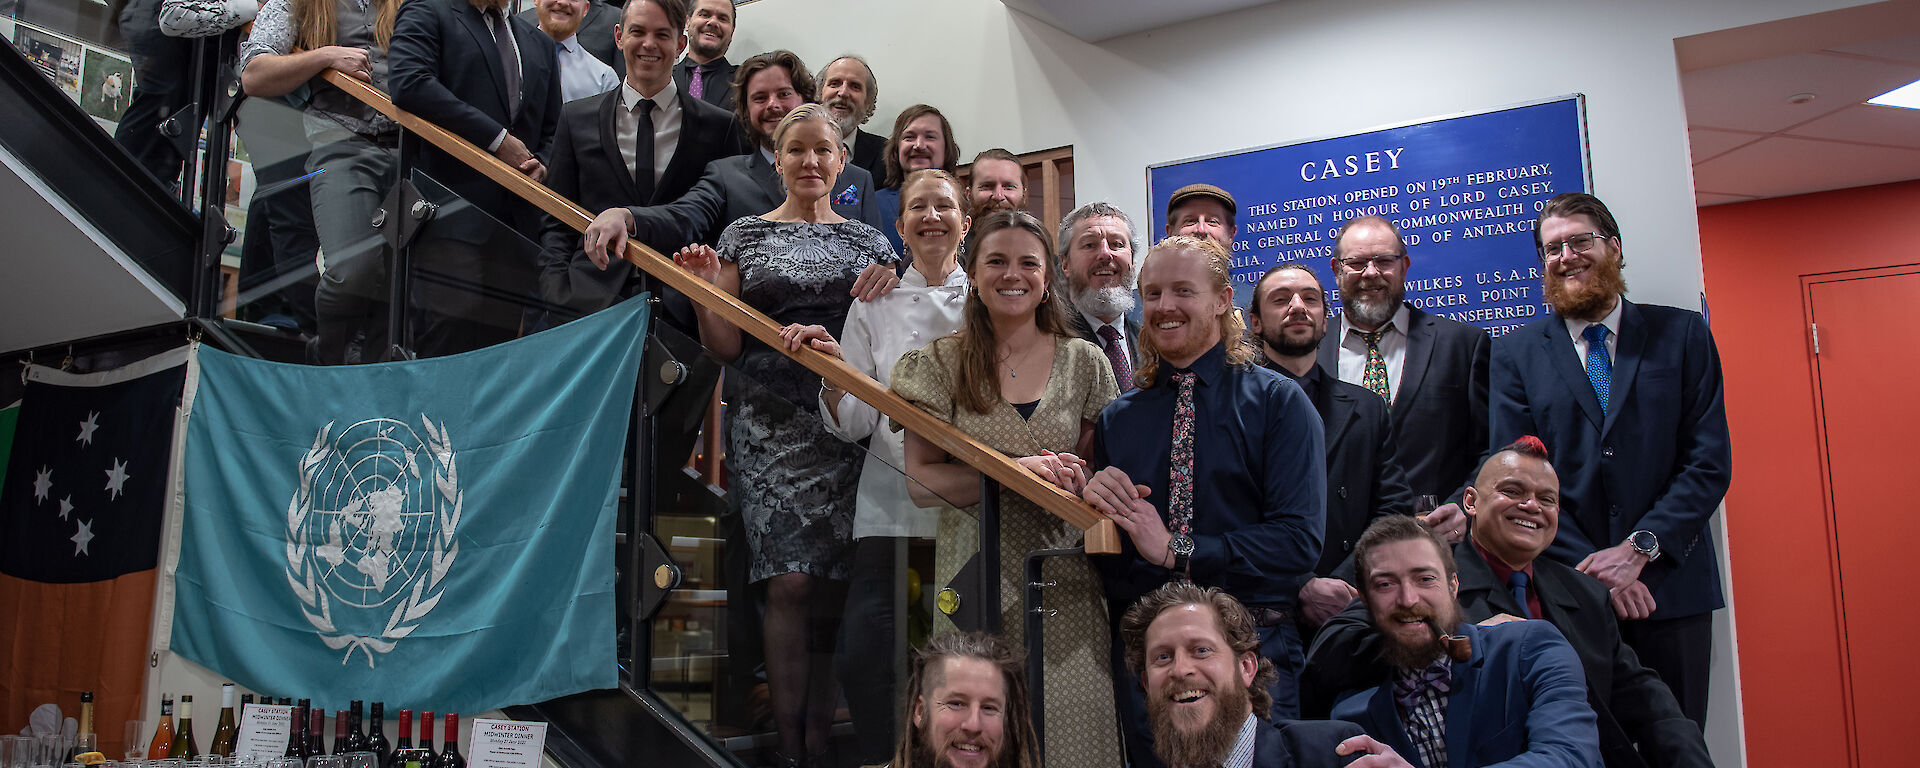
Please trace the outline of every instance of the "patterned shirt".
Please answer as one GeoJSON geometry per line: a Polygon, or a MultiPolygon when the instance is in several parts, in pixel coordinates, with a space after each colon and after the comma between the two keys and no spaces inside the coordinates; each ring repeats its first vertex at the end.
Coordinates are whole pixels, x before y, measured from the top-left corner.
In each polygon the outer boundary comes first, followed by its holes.
{"type": "Polygon", "coordinates": [[[1258,718],[1250,712],[1244,722],[1234,746],[1228,757],[1223,764],[1223,768],[1252,768],[1258,730],[1258,718]]]}
{"type": "MultiPolygon", "coordinates": [[[[1436,688],[1429,686],[1422,689],[1417,702],[1411,707],[1402,707],[1400,712],[1409,741],[1413,744],[1426,768],[1448,768],[1445,720],[1446,695],[1436,688]]],[[[1396,671],[1396,678],[1409,679],[1416,678],[1427,672],[1425,668],[1411,670],[1401,669],[1396,671]]],[[[1450,660],[1442,656],[1438,664],[1451,664],[1450,660]]]]}

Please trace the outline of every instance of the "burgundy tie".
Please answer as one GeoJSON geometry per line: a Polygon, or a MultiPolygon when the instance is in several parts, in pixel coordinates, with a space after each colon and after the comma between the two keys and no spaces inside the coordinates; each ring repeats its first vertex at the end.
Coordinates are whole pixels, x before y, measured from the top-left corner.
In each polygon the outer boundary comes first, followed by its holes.
{"type": "Polygon", "coordinates": [[[1134,389],[1133,371],[1128,354],[1121,343],[1119,331],[1112,325],[1103,325],[1096,334],[1102,339],[1102,347],[1113,368],[1121,393],[1134,389]]]}

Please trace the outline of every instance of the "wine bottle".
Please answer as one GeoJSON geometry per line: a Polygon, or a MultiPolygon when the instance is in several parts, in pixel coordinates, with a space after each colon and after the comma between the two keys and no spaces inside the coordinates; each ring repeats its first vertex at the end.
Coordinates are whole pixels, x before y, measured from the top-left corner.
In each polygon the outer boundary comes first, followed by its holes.
{"type": "Polygon", "coordinates": [[[403,753],[410,753],[413,748],[412,727],[412,711],[408,709],[400,709],[398,716],[398,729],[393,751],[382,768],[394,768],[400,765],[403,753]]]}
{"type": "Polygon", "coordinates": [[[234,750],[237,733],[234,710],[235,686],[230,683],[222,685],[222,707],[213,737],[208,749],[210,754],[229,758],[234,750]]]}
{"type": "Polygon", "coordinates": [[[193,698],[191,694],[182,694],[180,698],[178,727],[167,755],[168,758],[178,758],[191,759],[199,756],[200,752],[195,742],[192,730],[192,702],[193,698]]]}
{"type": "Polygon", "coordinates": [[[312,708],[309,713],[309,719],[307,732],[306,753],[308,757],[327,755],[325,740],[325,708],[312,708]]]}
{"type": "Polygon", "coordinates": [[[156,760],[165,759],[169,753],[174,734],[173,719],[174,700],[171,696],[163,693],[161,705],[161,714],[160,719],[148,748],[147,755],[147,760],[156,760]]]}
{"type": "Polygon", "coordinates": [[[425,711],[418,720],[420,733],[419,748],[424,749],[429,757],[426,768],[431,768],[437,761],[437,754],[433,749],[434,734],[438,726],[432,711],[425,711]]]}
{"type": "Polygon", "coordinates": [[[283,757],[292,758],[307,758],[306,749],[307,742],[305,733],[307,724],[306,711],[310,700],[300,699],[290,711],[288,747],[283,757]]]}
{"type": "Polygon", "coordinates": [[[335,737],[331,755],[345,755],[349,750],[350,742],[348,729],[349,725],[349,716],[345,710],[335,710],[335,737]]]}
{"type": "Polygon", "coordinates": [[[384,702],[373,702],[370,709],[370,726],[371,730],[366,745],[367,750],[375,752],[378,756],[377,765],[383,767],[391,755],[391,746],[384,732],[384,702]]]}
{"type": "Polygon", "coordinates": [[[403,709],[400,716],[401,728],[400,742],[396,749],[390,768],[434,768],[436,757],[431,748],[431,721],[434,713],[424,710],[418,720],[419,737],[419,746],[410,746],[408,736],[407,721],[411,712],[403,709]]]}
{"type": "Polygon", "coordinates": [[[348,711],[345,715],[349,723],[345,732],[347,741],[347,752],[368,751],[367,738],[363,729],[363,700],[352,700],[348,711]]]}
{"type": "Polygon", "coordinates": [[[443,740],[443,747],[433,768],[466,768],[466,761],[459,751],[458,746],[458,739],[459,717],[457,713],[446,713],[445,718],[443,740]]]}
{"type": "Polygon", "coordinates": [[[287,697],[279,697],[274,703],[281,706],[289,706],[294,703],[292,699],[287,697]]]}
{"type": "Polygon", "coordinates": [[[85,753],[98,751],[98,738],[94,728],[94,696],[92,691],[82,691],[80,698],[80,710],[78,726],[73,744],[65,756],[67,762],[74,762],[78,756],[85,753]]]}

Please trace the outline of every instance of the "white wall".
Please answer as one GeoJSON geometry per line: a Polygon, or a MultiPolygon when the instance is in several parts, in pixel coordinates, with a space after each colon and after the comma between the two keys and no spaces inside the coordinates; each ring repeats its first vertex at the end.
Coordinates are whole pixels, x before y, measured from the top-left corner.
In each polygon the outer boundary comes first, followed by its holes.
{"type": "MultiPolygon", "coordinates": [[[[1643,302],[1698,308],[1703,284],[1684,112],[1672,43],[1674,38],[1858,5],[1851,0],[1620,0],[1604,3],[1396,0],[1288,0],[1090,45],[993,0],[764,0],[743,7],[732,61],[769,48],[789,48],[816,67],[845,52],[863,54],[879,75],[881,104],[867,130],[885,135],[898,111],[920,101],[940,107],[954,123],[964,160],[992,145],[1022,152],[1072,144],[1077,201],[1110,200],[1140,218],[1146,214],[1145,169],[1149,164],[1250,147],[1359,132],[1379,126],[1575,93],[1586,93],[1594,187],[1622,223],[1632,295],[1643,302]]],[[[1707,739],[1719,765],[1744,765],[1730,608],[1716,616],[1715,680],[1707,739]]]]}

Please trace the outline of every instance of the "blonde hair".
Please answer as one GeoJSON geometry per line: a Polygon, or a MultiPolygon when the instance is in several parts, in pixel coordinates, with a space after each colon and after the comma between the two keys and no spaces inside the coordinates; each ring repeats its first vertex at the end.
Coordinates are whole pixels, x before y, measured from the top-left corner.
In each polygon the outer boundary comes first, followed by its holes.
{"type": "MultiPolygon", "coordinates": [[[[1194,252],[1204,256],[1210,285],[1215,294],[1224,296],[1230,289],[1231,257],[1222,245],[1210,239],[1183,235],[1177,235],[1165,239],[1149,248],[1139,267],[1139,273],[1144,274],[1147,264],[1157,256],[1169,253],[1194,252]]],[[[1236,366],[1251,364],[1260,352],[1247,339],[1244,321],[1230,302],[1219,319],[1219,342],[1225,345],[1227,364],[1236,366]]],[[[1142,333],[1139,340],[1141,364],[1135,373],[1135,384],[1141,388],[1149,388],[1153,386],[1161,358],[1150,333],[1142,333]]]]}
{"type": "MultiPolygon", "coordinates": [[[[295,31],[295,42],[298,49],[310,51],[335,44],[337,40],[336,0],[292,0],[291,8],[295,31]]],[[[371,0],[375,13],[375,36],[378,47],[384,52],[389,46],[401,0],[371,0]]]]}
{"type": "Polygon", "coordinates": [[[835,142],[836,147],[840,146],[844,140],[837,122],[826,107],[817,103],[806,103],[785,114],[775,128],[771,137],[772,147],[777,153],[787,133],[794,127],[804,120],[816,120],[826,125],[835,142]]]}

